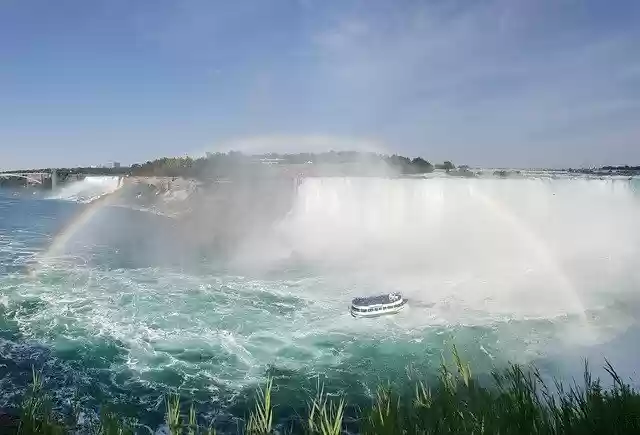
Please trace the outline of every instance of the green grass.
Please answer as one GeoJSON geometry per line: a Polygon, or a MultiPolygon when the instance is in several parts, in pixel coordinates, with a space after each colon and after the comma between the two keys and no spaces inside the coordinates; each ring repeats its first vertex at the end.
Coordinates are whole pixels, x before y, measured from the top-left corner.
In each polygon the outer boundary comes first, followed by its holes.
{"type": "MultiPolygon", "coordinates": [[[[437,380],[431,386],[419,379],[414,380],[413,394],[400,394],[388,386],[380,386],[370,405],[360,410],[355,423],[355,431],[364,435],[411,434],[607,434],[640,434],[640,393],[622,380],[607,361],[605,367],[611,379],[611,385],[605,389],[599,379],[593,379],[585,362],[583,381],[564,386],[557,382],[550,386],[545,383],[536,369],[512,365],[504,370],[493,372],[493,382],[481,385],[472,374],[469,365],[462,363],[454,346],[452,364],[442,361],[437,380]]],[[[54,418],[39,374],[34,371],[33,380],[23,402],[19,423],[10,433],[26,434],[61,434],[72,433],[74,429],[71,425],[65,425],[54,418]]],[[[301,417],[302,434],[335,435],[345,433],[345,417],[346,401],[344,397],[330,398],[323,385],[318,384],[317,393],[307,404],[307,415],[301,417]]],[[[274,387],[273,379],[269,378],[264,386],[257,390],[253,410],[245,419],[245,427],[237,429],[240,434],[262,435],[280,433],[293,433],[293,429],[274,427],[272,392],[274,387]]],[[[166,397],[166,424],[172,435],[216,434],[215,427],[200,425],[193,405],[184,416],[178,395],[166,397]]],[[[104,410],[97,424],[89,429],[90,433],[98,435],[120,435],[149,432],[136,429],[135,422],[126,421],[104,410]]]]}

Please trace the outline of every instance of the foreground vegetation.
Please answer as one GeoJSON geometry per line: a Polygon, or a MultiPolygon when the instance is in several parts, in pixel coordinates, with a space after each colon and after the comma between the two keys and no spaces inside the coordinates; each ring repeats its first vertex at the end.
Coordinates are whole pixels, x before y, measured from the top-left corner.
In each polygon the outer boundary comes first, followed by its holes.
{"type": "MultiPolygon", "coordinates": [[[[300,417],[299,427],[277,427],[274,422],[274,404],[272,400],[273,379],[268,379],[265,386],[258,390],[253,410],[237,433],[255,434],[296,433],[331,435],[346,433],[354,433],[386,435],[391,434],[625,434],[640,433],[640,393],[622,380],[607,361],[605,368],[611,377],[612,385],[605,389],[599,379],[593,379],[585,362],[584,377],[581,383],[574,382],[567,388],[557,382],[550,386],[545,383],[536,368],[524,369],[516,364],[493,374],[493,382],[489,385],[481,386],[471,372],[469,365],[462,363],[454,347],[452,368],[443,360],[437,381],[432,386],[416,379],[414,392],[409,396],[400,394],[387,386],[380,387],[370,406],[360,410],[353,422],[347,422],[345,415],[347,408],[345,398],[329,396],[319,384],[316,396],[307,403],[307,415],[300,417]]],[[[23,403],[21,415],[13,423],[0,428],[0,433],[39,434],[54,434],[72,433],[79,429],[54,419],[42,388],[40,377],[34,372],[34,379],[23,403]]],[[[170,434],[216,434],[214,425],[201,425],[193,407],[182,414],[179,396],[172,396],[166,399],[166,425],[161,433],[170,434]]],[[[149,429],[121,419],[104,410],[99,421],[90,427],[85,427],[82,432],[104,435],[120,435],[138,433],[149,433],[149,429]]]]}

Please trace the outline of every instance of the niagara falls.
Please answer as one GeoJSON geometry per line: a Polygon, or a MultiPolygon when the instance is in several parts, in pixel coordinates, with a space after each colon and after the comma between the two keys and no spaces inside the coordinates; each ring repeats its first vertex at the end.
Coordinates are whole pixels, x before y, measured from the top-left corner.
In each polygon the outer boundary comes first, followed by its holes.
{"type": "Polygon", "coordinates": [[[510,362],[543,364],[547,375],[579,376],[580,357],[587,352],[598,359],[605,348],[622,374],[632,375],[636,350],[611,347],[621,336],[637,337],[640,231],[640,180],[634,177],[590,177],[582,175],[526,174],[519,178],[455,178],[444,173],[428,177],[309,177],[297,180],[241,180],[193,190],[186,181],[160,193],[144,180],[128,181],[116,176],[87,177],[46,195],[2,195],[3,364],[17,375],[3,380],[5,390],[24,389],[26,367],[44,366],[61,404],[78,400],[90,409],[106,400],[146,413],[157,426],[163,417],[157,401],[169,391],[189,392],[202,409],[225,420],[271,372],[288,380],[278,394],[295,396],[321,378],[357,403],[365,401],[380,380],[399,382],[409,368],[426,374],[435,372],[443,354],[456,344],[480,373],[510,362]],[[353,319],[347,310],[352,297],[399,291],[410,300],[408,308],[389,318],[353,319]],[[172,208],[183,209],[183,214],[162,213],[172,208]]]}
{"type": "Polygon", "coordinates": [[[587,0],[138,0],[0,1],[0,435],[640,435],[640,41],[640,2],[587,0]]]}

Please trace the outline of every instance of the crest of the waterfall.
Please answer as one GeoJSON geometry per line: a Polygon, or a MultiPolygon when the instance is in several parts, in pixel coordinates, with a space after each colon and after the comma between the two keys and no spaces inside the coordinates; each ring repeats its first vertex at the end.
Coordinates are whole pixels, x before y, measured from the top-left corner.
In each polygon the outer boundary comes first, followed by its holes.
{"type": "Polygon", "coordinates": [[[123,186],[123,177],[119,176],[89,176],[77,181],[74,181],[62,187],[51,195],[48,199],[54,199],[70,201],[82,203],[90,203],[106,195],[113,193],[123,186]]]}
{"type": "Polygon", "coordinates": [[[319,259],[327,257],[336,261],[346,261],[365,252],[369,254],[376,254],[375,249],[395,249],[397,253],[407,253],[416,248],[422,248],[432,240],[441,225],[445,204],[443,184],[446,180],[432,180],[428,183],[407,179],[355,178],[312,178],[304,181],[300,186],[290,212],[277,228],[285,238],[291,243],[299,254],[319,259]]]}

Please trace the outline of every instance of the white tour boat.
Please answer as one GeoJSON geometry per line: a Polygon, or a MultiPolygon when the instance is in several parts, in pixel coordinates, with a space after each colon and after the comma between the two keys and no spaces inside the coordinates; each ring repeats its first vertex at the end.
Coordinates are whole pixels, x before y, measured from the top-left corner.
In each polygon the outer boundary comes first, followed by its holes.
{"type": "Polygon", "coordinates": [[[395,314],[402,310],[407,304],[407,299],[403,298],[401,294],[396,292],[393,292],[388,294],[375,296],[357,298],[353,299],[350,309],[350,312],[353,317],[375,317],[388,314],[395,314]]]}

